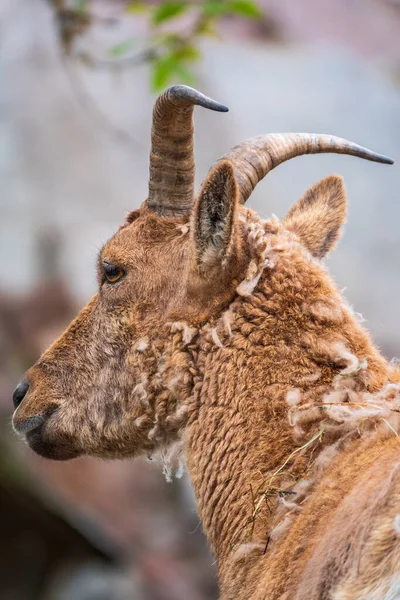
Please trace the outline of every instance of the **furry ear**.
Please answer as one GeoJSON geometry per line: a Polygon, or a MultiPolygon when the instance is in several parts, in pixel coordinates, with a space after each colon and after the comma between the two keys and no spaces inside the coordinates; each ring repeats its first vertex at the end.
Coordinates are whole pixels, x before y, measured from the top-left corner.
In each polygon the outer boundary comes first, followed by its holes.
{"type": "Polygon", "coordinates": [[[218,265],[223,265],[225,260],[229,255],[233,244],[234,234],[234,226],[238,200],[238,190],[233,168],[230,162],[225,161],[218,164],[212,169],[203,183],[192,216],[192,227],[196,261],[200,270],[206,272],[218,265]]]}
{"type": "Polygon", "coordinates": [[[304,195],[289,211],[283,222],[285,227],[298,235],[302,243],[309,251],[313,255],[318,258],[323,258],[336,244],[341,234],[341,229],[346,220],[347,206],[346,193],[342,177],[333,175],[325,178],[310,188],[304,195]]]}

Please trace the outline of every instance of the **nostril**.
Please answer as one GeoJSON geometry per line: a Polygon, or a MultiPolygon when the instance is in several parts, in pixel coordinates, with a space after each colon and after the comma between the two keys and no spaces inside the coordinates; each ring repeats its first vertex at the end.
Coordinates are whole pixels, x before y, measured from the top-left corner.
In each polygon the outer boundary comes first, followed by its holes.
{"type": "Polygon", "coordinates": [[[13,394],[13,401],[15,409],[20,405],[26,395],[27,392],[29,388],[29,384],[25,379],[18,384],[13,394]]]}

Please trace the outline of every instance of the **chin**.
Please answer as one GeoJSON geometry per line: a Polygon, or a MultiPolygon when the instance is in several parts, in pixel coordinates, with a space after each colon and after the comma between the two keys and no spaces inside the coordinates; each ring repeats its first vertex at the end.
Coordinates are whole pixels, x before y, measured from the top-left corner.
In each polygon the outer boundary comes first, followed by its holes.
{"type": "Polygon", "coordinates": [[[81,452],[74,448],[73,443],[65,438],[61,438],[57,443],[47,439],[43,427],[40,427],[26,434],[26,440],[30,448],[37,454],[44,458],[57,461],[65,461],[74,459],[81,455],[81,452]]]}

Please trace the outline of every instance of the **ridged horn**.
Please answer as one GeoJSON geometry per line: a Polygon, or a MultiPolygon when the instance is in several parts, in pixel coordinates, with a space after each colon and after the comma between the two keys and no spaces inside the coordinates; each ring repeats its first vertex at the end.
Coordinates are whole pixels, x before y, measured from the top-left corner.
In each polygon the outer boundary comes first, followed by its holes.
{"type": "Polygon", "coordinates": [[[158,97],[154,106],[151,140],[149,188],[149,194],[146,204],[152,210],[160,214],[169,216],[186,214],[190,211],[194,200],[194,180],[195,170],[194,157],[193,114],[194,106],[198,105],[211,110],[222,112],[228,112],[228,107],[218,103],[192,88],[180,84],[169,88],[158,97]]]}
{"type": "Polygon", "coordinates": [[[325,134],[293,133],[284,133],[282,134],[268,134],[252,138],[245,142],[235,147],[218,160],[228,160],[233,164],[241,195],[241,202],[245,203],[259,182],[273,169],[280,164],[294,157],[307,154],[332,153],[353,155],[368,160],[388,164],[393,164],[393,160],[386,156],[378,154],[345,139],[325,134]]]}

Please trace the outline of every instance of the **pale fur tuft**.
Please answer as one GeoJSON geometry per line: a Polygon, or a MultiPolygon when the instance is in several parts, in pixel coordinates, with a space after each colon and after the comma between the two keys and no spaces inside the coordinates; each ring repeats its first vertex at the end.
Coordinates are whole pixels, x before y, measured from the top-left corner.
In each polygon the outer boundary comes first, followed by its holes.
{"type": "Polygon", "coordinates": [[[161,449],[155,456],[156,459],[159,459],[162,465],[162,471],[165,478],[168,483],[171,483],[175,474],[175,478],[181,478],[184,472],[184,467],[182,459],[182,442],[178,442],[161,449]]]}
{"type": "Polygon", "coordinates": [[[183,418],[187,416],[190,410],[190,407],[186,404],[181,404],[175,412],[175,413],[168,416],[167,415],[166,421],[167,423],[172,424],[176,426],[180,426],[184,423],[182,423],[183,418]]]}
{"type": "Polygon", "coordinates": [[[232,325],[234,321],[234,312],[231,304],[228,310],[225,311],[222,316],[222,322],[226,333],[230,338],[232,335],[232,325]]]}
{"type": "Polygon", "coordinates": [[[175,473],[175,478],[177,479],[181,479],[183,476],[185,472],[185,464],[182,456],[179,456],[178,461],[178,467],[175,473]]]}
{"type": "Polygon", "coordinates": [[[133,390],[133,395],[136,395],[143,404],[147,404],[147,394],[144,383],[139,382],[141,383],[136,384],[136,385],[133,390]]]}
{"type": "Polygon", "coordinates": [[[236,290],[239,295],[245,297],[247,297],[251,295],[258,283],[262,273],[258,273],[257,275],[252,278],[248,280],[246,279],[241,282],[237,287],[236,290]]]}
{"type": "Polygon", "coordinates": [[[317,319],[324,321],[335,322],[340,322],[343,318],[343,311],[341,306],[335,306],[334,301],[327,300],[323,302],[319,301],[307,306],[310,313],[317,319]]]}
{"type": "Polygon", "coordinates": [[[342,342],[338,342],[332,346],[331,352],[332,358],[337,361],[345,361],[347,364],[346,368],[342,371],[342,375],[350,374],[358,371],[360,364],[358,357],[349,351],[342,342]]]}
{"type": "Polygon", "coordinates": [[[211,338],[214,344],[220,348],[223,348],[224,346],[219,337],[216,329],[214,328],[216,327],[211,327],[209,330],[211,338]]]}
{"type": "Polygon", "coordinates": [[[140,339],[137,343],[136,346],[136,350],[139,352],[143,352],[149,347],[149,343],[148,341],[144,339],[140,339]]]}
{"type": "Polygon", "coordinates": [[[397,514],[394,519],[393,522],[393,527],[397,535],[400,536],[400,514],[397,514]]]}
{"type": "Polygon", "coordinates": [[[196,334],[199,331],[195,328],[190,327],[187,323],[183,322],[174,322],[171,326],[171,330],[173,333],[178,331],[182,331],[182,339],[184,344],[187,345],[191,342],[196,334]]]}
{"type": "Polygon", "coordinates": [[[260,554],[264,553],[267,543],[267,542],[264,543],[251,542],[245,543],[240,545],[236,550],[234,555],[233,560],[240,560],[250,555],[256,554],[260,554]]]}
{"type": "Polygon", "coordinates": [[[246,222],[248,239],[250,244],[250,250],[252,254],[252,258],[248,266],[245,278],[237,287],[236,290],[239,296],[246,297],[250,296],[255,289],[261,277],[263,272],[266,268],[271,269],[275,268],[277,254],[283,251],[283,247],[273,246],[265,233],[276,234],[282,229],[278,218],[274,215],[269,221],[261,221],[251,210],[247,210],[246,215],[246,222]]]}
{"type": "Polygon", "coordinates": [[[286,396],[286,401],[290,406],[294,406],[300,403],[301,401],[301,393],[300,389],[296,388],[290,390],[289,391],[286,396]]]}
{"type": "Polygon", "coordinates": [[[177,228],[180,232],[181,230],[182,235],[186,235],[190,230],[190,227],[188,223],[184,224],[181,224],[177,225],[177,228]]]}
{"type": "Polygon", "coordinates": [[[275,542],[276,541],[284,535],[288,530],[292,522],[292,516],[288,514],[274,527],[273,527],[270,533],[270,539],[275,542]]]}
{"type": "Polygon", "coordinates": [[[135,419],[134,423],[136,427],[140,428],[144,425],[149,422],[149,417],[146,415],[142,415],[135,419]]]}

